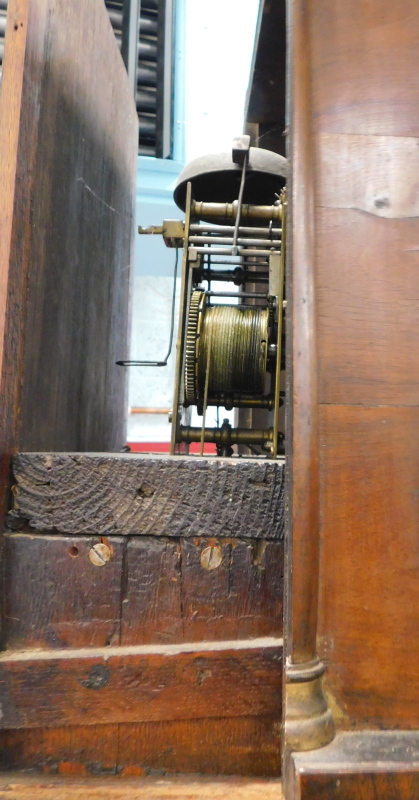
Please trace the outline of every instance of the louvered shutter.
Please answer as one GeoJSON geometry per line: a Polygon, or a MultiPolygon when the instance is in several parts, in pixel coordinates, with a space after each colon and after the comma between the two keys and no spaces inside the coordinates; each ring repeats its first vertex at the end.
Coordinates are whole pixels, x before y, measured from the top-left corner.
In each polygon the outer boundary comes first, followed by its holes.
{"type": "Polygon", "coordinates": [[[138,0],[105,0],[106,7],[129,74],[132,78],[135,87],[137,111],[139,119],[139,154],[170,158],[172,149],[173,79],[173,0],[141,0],[140,7],[139,38],[137,33],[138,29],[138,0]],[[136,65],[136,75],[132,66],[136,65]],[[135,59],[135,47],[138,53],[135,59]]]}
{"type": "MultiPolygon", "coordinates": [[[[136,95],[136,102],[139,121],[139,154],[170,158],[172,154],[173,104],[173,0],[141,0],[139,9],[139,0],[105,0],[111,23],[136,95]],[[140,18],[138,27],[138,10],[140,10],[140,18]]],[[[8,0],[0,0],[0,79],[2,69],[8,0]]]]}

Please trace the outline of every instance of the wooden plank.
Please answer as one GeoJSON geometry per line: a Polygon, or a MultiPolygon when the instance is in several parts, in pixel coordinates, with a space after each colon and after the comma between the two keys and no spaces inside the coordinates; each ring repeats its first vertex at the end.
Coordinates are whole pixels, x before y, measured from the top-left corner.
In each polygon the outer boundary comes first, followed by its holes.
{"type": "Polygon", "coordinates": [[[313,119],[314,130],[338,133],[395,136],[416,136],[419,128],[419,112],[416,96],[415,76],[418,68],[417,25],[417,0],[407,0],[400,5],[388,0],[327,0],[314,6],[312,30],[312,80],[315,112],[313,119]]]}
{"type": "Polygon", "coordinates": [[[335,713],[340,724],[391,728],[395,724],[406,729],[419,728],[419,686],[416,678],[419,655],[419,644],[416,633],[419,628],[419,514],[418,491],[419,457],[419,408],[364,408],[360,406],[326,406],[321,408],[321,440],[323,444],[321,469],[323,554],[320,608],[319,647],[328,666],[325,679],[335,706],[335,713]]]}
{"type": "Polygon", "coordinates": [[[130,770],[142,765],[145,769],[210,774],[227,774],[276,777],[281,775],[281,746],[280,733],[281,723],[280,714],[272,717],[261,716],[257,717],[217,718],[156,723],[147,723],[120,726],[119,762],[124,765],[123,774],[129,774],[130,770]]]}
{"type": "Polygon", "coordinates": [[[214,639],[242,639],[263,636],[280,636],[282,631],[283,569],[283,543],[258,541],[248,542],[235,539],[227,540],[182,540],[182,602],[184,633],[186,641],[194,641],[214,639]]]}
{"type": "Polygon", "coordinates": [[[45,536],[30,534],[5,534],[2,558],[3,609],[2,620],[2,647],[17,648],[42,647],[50,648],[103,646],[119,643],[120,625],[121,579],[125,545],[125,539],[114,537],[108,541],[110,561],[102,566],[98,566],[89,559],[93,546],[100,542],[99,537],[73,536],[45,536]]]}
{"type": "Polygon", "coordinates": [[[16,484],[14,488],[15,508],[10,517],[40,530],[53,530],[71,534],[112,535],[195,536],[282,539],[284,508],[284,461],[273,462],[250,459],[225,459],[126,454],[26,454],[18,454],[13,462],[16,484]]]}
{"type": "Polygon", "coordinates": [[[195,645],[167,645],[159,649],[155,646],[130,647],[58,651],[5,651],[0,656],[0,683],[2,690],[2,715],[0,725],[4,729],[44,727],[68,725],[91,725],[103,723],[162,721],[220,717],[221,710],[224,717],[256,716],[276,716],[281,705],[282,687],[281,661],[282,657],[282,640],[267,638],[250,641],[195,645]]]}
{"type": "Polygon", "coordinates": [[[110,561],[96,561],[92,552],[101,541],[100,537],[19,532],[5,534],[2,562],[2,647],[11,649],[83,647],[117,645],[138,645],[253,638],[263,636],[280,636],[282,632],[282,598],[283,542],[266,542],[255,540],[180,539],[157,537],[102,537],[110,561]],[[207,560],[207,554],[214,555],[210,564],[207,560]]]}
{"type": "Polygon", "coordinates": [[[68,726],[61,728],[53,728],[0,731],[0,770],[36,769],[47,774],[77,775],[90,774],[115,774],[118,761],[118,747],[119,725],[68,726]]]}
{"type": "Polygon", "coordinates": [[[58,797],[67,800],[175,800],[192,800],[196,799],[204,800],[281,800],[282,794],[280,780],[255,780],[243,778],[210,778],[185,776],[166,778],[156,777],[137,780],[127,780],[118,778],[96,779],[92,778],[70,779],[47,777],[39,778],[32,776],[14,774],[0,778],[0,796],[12,800],[54,800],[58,797]]]}
{"type": "MultiPolygon", "coordinates": [[[[26,2],[19,8],[11,2],[8,7],[7,45],[2,67],[2,82],[0,98],[0,151],[2,155],[0,166],[0,374],[1,378],[0,389],[2,411],[0,427],[0,516],[4,516],[10,477],[9,473],[10,455],[16,443],[18,415],[18,394],[23,362],[23,318],[22,311],[27,269],[21,269],[21,263],[27,264],[28,250],[27,230],[22,229],[25,220],[30,219],[30,198],[33,186],[31,169],[26,170],[26,191],[20,191],[19,215],[15,215],[15,191],[19,158],[19,145],[24,147],[28,167],[36,149],[36,139],[32,140],[30,134],[32,127],[29,119],[25,118],[25,110],[35,111],[22,103],[23,82],[25,71],[27,33],[29,21],[29,6],[26,2]],[[13,245],[20,248],[20,258],[12,257],[13,245]],[[23,123],[20,131],[21,118],[23,123]]],[[[39,19],[31,19],[31,33],[34,49],[42,39],[42,28],[45,21],[40,9],[39,19]]],[[[35,110],[38,104],[39,67],[28,49],[31,72],[37,90],[33,91],[35,110]]],[[[23,187],[22,175],[20,181],[23,187]]]]}
{"type": "Polygon", "coordinates": [[[180,772],[218,775],[225,774],[256,776],[279,776],[281,769],[280,734],[280,717],[267,717],[212,718],[208,719],[111,725],[0,731],[0,769],[36,769],[49,774],[100,774],[139,775],[153,773],[180,772]]]}
{"type": "Polygon", "coordinates": [[[137,537],[128,540],[121,600],[121,644],[175,643],[185,641],[182,600],[182,565],[180,541],[163,538],[137,537]]]}
{"type": "Polygon", "coordinates": [[[129,273],[131,264],[135,193],[137,123],[135,105],[103,0],[81,0],[70,4],[62,0],[10,0],[0,101],[0,227],[0,360],[2,417],[0,423],[0,455],[8,456],[12,448],[43,449],[118,449],[124,442],[125,391],[124,376],[113,362],[127,353],[129,273]]]}
{"type": "MultiPolygon", "coordinates": [[[[416,354],[419,343],[417,319],[417,300],[419,292],[418,263],[418,245],[419,223],[412,202],[402,212],[399,201],[383,182],[375,191],[371,168],[366,168],[364,160],[359,156],[360,163],[364,165],[369,188],[358,204],[366,206],[390,197],[391,207],[377,209],[375,214],[361,209],[327,208],[318,209],[318,285],[319,303],[320,401],[324,403],[375,405],[419,405],[419,381],[416,368],[416,354]],[[382,216],[394,207],[399,219],[382,216]]],[[[347,171],[339,193],[333,189],[336,205],[349,202],[355,190],[348,187],[356,180],[355,171],[347,161],[347,171]]],[[[399,179],[409,197],[417,196],[411,180],[399,179]]],[[[336,149],[327,171],[333,170],[340,150],[336,149]]],[[[324,190],[325,203],[331,202],[324,190]]],[[[357,151],[354,143],[353,160],[357,151]]]]}

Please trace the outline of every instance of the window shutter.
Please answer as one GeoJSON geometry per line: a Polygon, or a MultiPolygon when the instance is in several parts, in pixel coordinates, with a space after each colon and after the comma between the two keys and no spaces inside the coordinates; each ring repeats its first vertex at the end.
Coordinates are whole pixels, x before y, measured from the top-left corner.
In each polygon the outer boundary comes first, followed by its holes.
{"type": "Polygon", "coordinates": [[[173,0],[141,0],[140,4],[139,31],[138,35],[138,0],[105,0],[113,29],[121,50],[136,96],[136,103],[139,120],[139,154],[170,159],[172,151],[173,81],[173,0]]]}
{"type": "MultiPolygon", "coordinates": [[[[114,33],[119,46],[135,93],[137,110],[139,121],[139,154],[154,156],[161,158],[172,158],[173,117],[173,54],[174,0],[104,0],[106,5],[114,33]]],[[[8,0],[0,0],[0,81],[3,59],[7,9],[8,0]]]]}

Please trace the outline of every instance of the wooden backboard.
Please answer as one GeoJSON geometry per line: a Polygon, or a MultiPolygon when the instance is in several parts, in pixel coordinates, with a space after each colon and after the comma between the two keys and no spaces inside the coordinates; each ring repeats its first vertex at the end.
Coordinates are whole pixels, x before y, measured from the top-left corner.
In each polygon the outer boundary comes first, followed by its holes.
{"type": "Polygon", "coordinates": [[[2,87],[0,98],[0,341],[1,385],[0,451],[7,467],[11,450],[116,450],[124,444],[125,374],[114,362],[127,356],[130,271],[133,249],[137,133],[136,108],[103,0],[9,0],[2,87]]]}

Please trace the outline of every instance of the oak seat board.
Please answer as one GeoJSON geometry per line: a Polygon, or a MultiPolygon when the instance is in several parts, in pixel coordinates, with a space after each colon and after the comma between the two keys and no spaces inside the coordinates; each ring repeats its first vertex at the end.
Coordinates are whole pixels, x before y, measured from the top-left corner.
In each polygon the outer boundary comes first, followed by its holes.
{"type": "Polygon", "coordinates": [[[2,729],[114,723],[180,720],[219,717],[237,717],[280,715],[282,696],[282,640],[264,639],[242,642],[156,647],[93,648],[69,651],[4,651],[0,656],[0,682],[2,698],[2,714],[0,725],[2,729]]]}
{"type": "Polygon", "coordinates": [[[248,458],[226,459],[123,454],[96,454],[20,453],[13,460],[13,471],[16,482],[13,490],[14,508],[9,516],[10,524],[27,523],[38,530],[54,530],[64,533],[82,533],[100,535],[206,536],[282,540],[284,521],[284,460],[274,461],[248,458]]]}

